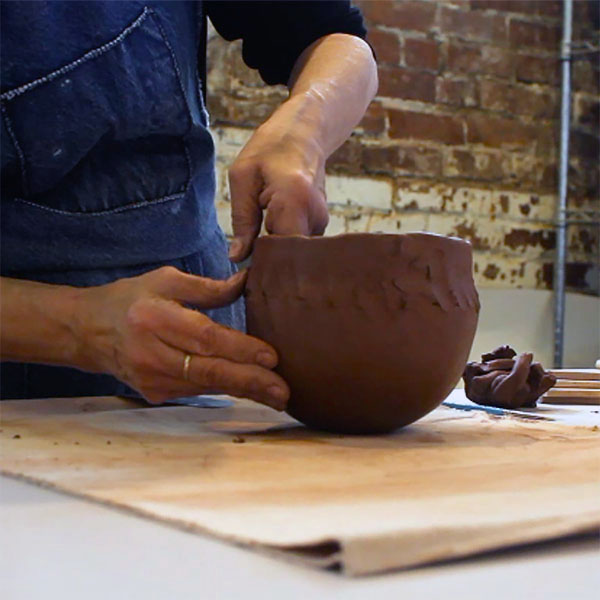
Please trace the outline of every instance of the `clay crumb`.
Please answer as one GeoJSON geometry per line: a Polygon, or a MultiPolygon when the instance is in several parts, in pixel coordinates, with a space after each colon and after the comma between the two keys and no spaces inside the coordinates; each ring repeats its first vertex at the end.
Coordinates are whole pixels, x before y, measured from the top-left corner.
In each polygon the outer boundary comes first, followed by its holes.
{"type": "Polygon", "coordinates": [[[74,445],[80,445],[78,441],[76,441],[75,440],[74,445]]]}
{"type": "Polygon", "coordinates": [[[111,440],[107,440],[106,443],[107,445],[111,445],[112,441],[111,443],[111,440]]]}
{"type": "Polygon", "coordinates": [[[56,442],[53,442],[53,445],[56,445],[54,446],[58,445],[58,442],[54,441],[56,442]]]}
{"type": "Polygon", "coordinates": [[[19,434],[15,434],[14,436],[13,434],[13,439],[20,439],[21,437],[21,435],[19,434]]]}
{"type": "Polygon", "coordinates": [[[233,444],[234,443],[244,443],[246,442],[245,438],[244,438],[240,436],[237,436],[232,439],[233,444]]]}

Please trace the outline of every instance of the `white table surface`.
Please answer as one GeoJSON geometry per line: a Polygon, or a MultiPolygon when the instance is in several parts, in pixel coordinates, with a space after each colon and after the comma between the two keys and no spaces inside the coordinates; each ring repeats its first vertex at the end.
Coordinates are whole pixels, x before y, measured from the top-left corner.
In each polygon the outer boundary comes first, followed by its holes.
{"type": "Polygon", "coordinates": [[[312,570],[123,512],[5,477],[0,477],[0,595],[7,600],[36,599],[176,599],[283,599],[287,600],[321,598],[358,599],[390,598],[417,599],[457,598],[461,600],[528,599],[597,599],[600,586],[600,547],[596,537],[558,542],[441,565],[357,579],[348,578],[337,573],[312,570]]]}

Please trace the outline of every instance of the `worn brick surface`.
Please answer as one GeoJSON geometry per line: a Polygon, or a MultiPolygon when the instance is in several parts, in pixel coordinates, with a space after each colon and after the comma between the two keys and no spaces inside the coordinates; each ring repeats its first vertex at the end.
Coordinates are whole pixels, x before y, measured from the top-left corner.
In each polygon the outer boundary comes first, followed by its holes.
{"type": "Polygon", "coordinates": [[[409,100],[417,100],[425,102],[435,102],[435,75],[429,73],[398,67],[391,67],[384,65],[379,67],[379,95],[382,97],[399,98],[409,100]]]}
{"type": "Polygon", "coordinates": [[[405,30],[429,31],[434,24],[437,8],[436,4],[422,1],[413,1],[407,0],[399,2],[392,2],[384,0],[364,0],[355,2],[361,9],[366,19],[369,24],[380,24],[405,30]]]}
{"type": "Polygon", "coordinates": [[[440,78],[436,79],[436,102],[440,104],[445,104],[456,107],[473,107],[479,105],[479,91],[477,82],[466,78],[440,78]]]}
{"type": "Polygon", "coordinates": [[[509,49],[493,46],[488,46],[472,43],[462,43],[453,41],[447,44],[447,56],[446,67],[448,71],[453,73],[486,74],[501,78],[510,78],[514,70],[514,53],[509,49]]]}
{"type": "Polygon", "coordinates": [[[421,69],[425,69],[434,71],[438,71],[440,62],[440,46],[438,42],[434,40],[414,38],[405,38],[404,43],[404,61],[407,66],[421,69]]]}
{"type": "Polygon", "coordinates": [[[386,31],[374,26],[368,33],[368,40],[376,52],[378,62],[381,64],[385,63],[395,65],[399,64],[400,58],[400,40],[398,34],[395,32],[386,31]]]}
{"type": "Polygon", "coordinates": [[[440,27],[442,31],[451,35],[456,35],[470,39],[479,39],[484,41],[505,42],[507,37],[507,20],[503,15],[493,14],[482,14],[477,11],[459,10],[453,7],[441,6],[440,19],[440,27]]]}
{"type": "Polygon", "coordinates": [[[516,80],[528,83],[544,83],[557,86],[560,80],[559,62],[556,57],[548,56],[539,56],[531,54],[518,54],[515,59],[516,80]]]}
{"type": "Polygon", "coordinates": [[[515,48],[528,47],[544,48],[549,50],[556,49],[560,40],[560,27],[557,25],[538,22],[515,20],[510,20],[510,42],[515,48]]]}
{"type": "Polygon", "coordinates": [[[459,118],[453,116],[395,110],[388,110],[390,123],[389,130],[390,137],[395,138],[428,140],[448,144],[460,144],[464,142],[463,123],[459,118]]]}
{"type": "MultiPolygon", "coordinates": [[[[473,243],[475,275],[479,286],[547,288],[551,286],[557,177],[560,94],[559,48],[562,18],[561,0],[362,0],[355,3],[363,10],[369,30],[369,40],[378,54],[380,83],[378,95],[350,138],[327,160],[330,221],[327,234],[355,231],[405,232],[422,230],[463,237],[473,243]]],[[[209,38],[208,104],[217,148],[217,214],[226,232],[231,233],[227,169],[256,126],[263,122],[288,95],[285,86],[265,87],[256,72],[246,67],[241,59],[241,42],[226,43],[211,30],[209,38]]],[[[569,208],[600,210],[600,56],[598,52],[578,55],[572,64],[573,91],[569,175],[569,208]]],[[[570,288],[597,294],[600,289],[600,229],[590,223],[569,227],[567,277],[570,288]]],[[[574,46],[585,40],[598,44],[600,23],[600,3],[594,0],[577,0],[574,4],[574,46]]]]}

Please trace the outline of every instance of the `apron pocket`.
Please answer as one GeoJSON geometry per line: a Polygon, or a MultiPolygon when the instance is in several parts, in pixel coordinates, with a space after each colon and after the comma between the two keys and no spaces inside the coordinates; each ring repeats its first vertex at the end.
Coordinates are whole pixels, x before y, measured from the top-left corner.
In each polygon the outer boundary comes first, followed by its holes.
{"type": "Polygon", "coordinates": [[[8,129],[14,149],[14,160],[19,162],[20,184],[11,196],[18,196],[41,206],[72,213],[92,213],[159,200],[185,192],[191,177],[190,160],[184,137],[190,130],[192,121],[175,55],[156,13],[147,7],[117,35],[56,70],[1,95],[4,128],[8,129]]]}

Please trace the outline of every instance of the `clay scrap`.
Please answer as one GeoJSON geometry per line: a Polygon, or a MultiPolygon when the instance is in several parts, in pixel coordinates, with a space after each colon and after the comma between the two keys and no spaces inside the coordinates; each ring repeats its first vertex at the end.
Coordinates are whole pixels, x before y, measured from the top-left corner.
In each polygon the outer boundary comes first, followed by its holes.
{"type": "Polygon", "coordinates": [[[503,345],[490,352],[482,355],[482,362],[472,362],[468,363],[463,374],[463,379],[465,383],[465,393],[470,400],[481,405],[512,409],[524,407],[535,407],[538,398],[554,386],[557,380],[555,376],[545,370],[539,362],[533,362],[533,353],[523,353],[518,355],[509,345],[503,345]]]}

